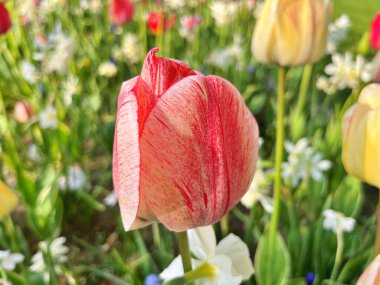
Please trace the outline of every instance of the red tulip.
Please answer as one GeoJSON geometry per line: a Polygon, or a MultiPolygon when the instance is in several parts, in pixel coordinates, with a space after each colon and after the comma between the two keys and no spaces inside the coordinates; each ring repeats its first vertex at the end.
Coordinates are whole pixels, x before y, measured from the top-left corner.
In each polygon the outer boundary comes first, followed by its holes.
{"type": "Polygon", "coordinates": [[[112,0],[110,7],[110,14],[111,22],[114,24],[124,24],[129,22],[132,20],[134,13],[134,5],[132,1],[130,0],[112,0]]]}
{"type": "Polygon", "coordinates": [[[154,35],[158,35],[162,33],[164,29],[164,31],[166,31],[171,28],[175,25],[176,18],[175,14],[171,14],[171,15],[167,17],[163,12],[157,12],[153,11],[149,14],[147,22],[150,32],[154,35]]]}
{"type": "Polygon", "coordinates": [[[380,49],[380,13],[377,13],[371,25],[370,41],[372,48],[376,50],[380,49]]]}
{"type": "Polygon", "coordinates": [[[140,228],[156,221],[163,223],[169,230],[178,231],[211,224],[221,219],[230,209],[236,205],[247,190],[254,174],[258,153],[258,127],[254,118],[242,99],[237,89],[227,81],[217,76],[207,76],[192,70],[182,62],[154,56],[158,49],[153,49],[147,55],[140,75],[123,83],[119,97],[115,133],[113,163],[113,177],[125,230],[140,228]]]}
{"type": "Polygon", "coordinates": [[[6,8],[4,4],[5,3],[0,2],[0,34],[5,34],[10,28],[12,24],[10,18],[9,13],[6,8]]]}

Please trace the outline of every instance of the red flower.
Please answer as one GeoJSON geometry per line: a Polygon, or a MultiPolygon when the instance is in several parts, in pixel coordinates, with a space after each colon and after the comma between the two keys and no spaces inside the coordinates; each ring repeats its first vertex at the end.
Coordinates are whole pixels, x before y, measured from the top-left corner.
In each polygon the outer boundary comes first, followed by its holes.
{"type": "Polygon", "coordinates": [[[380,13],[377,13],[374,19],[371,24],[370,42],[373,49],[377,50],[380,49],[380,13]]]}
{"type": "Polygon", "coordinates": [[[140,228],[156,221],[163,223],[169,230],[178,231],[212,224],[219,220],[233,207],[238,203],[249,187],[254,174],[258,153],[258,126],[238,91],[231,83],[217,76],[207,76],[192,70],[182,62],[154,56],[158,49],[153,49],[147,55],[140,75],[123,83],[119,97],[115,131],[113,162],[113,178],[125,230],[140,228]]]}
{"type": "Polygon", "coordinates": [[[6,8],[4,4],[5,3],[0,2],[0,34],[5,34],[10,28],[12,24],[10,18],[9,13],[6,8]]]}
{"type": "Polygon", "coordinates": [[[176,21],[176,17],[174,13],[167,17],[163,12],[161,12],[152,11],[149,15],[147,21],[150,32],[154,35],[158,35],[162,33],[162,30],[166,31],[174,26],[176,21]]]}
{"type": "Polygon", "coordinates": [[[134,5],[132,1],[128,0],[112,0],[110,7],[110,18],[112,23],[115,24],[124,24],[129,22],[132,20],[134,13],[134,5]]]}

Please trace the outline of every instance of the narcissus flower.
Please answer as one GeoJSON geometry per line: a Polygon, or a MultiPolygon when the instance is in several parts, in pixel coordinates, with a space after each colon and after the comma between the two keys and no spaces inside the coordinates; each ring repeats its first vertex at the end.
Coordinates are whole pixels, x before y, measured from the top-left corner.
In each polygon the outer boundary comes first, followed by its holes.
{"type": "Polygon", "coordinates": [[[327,32],[331,14],[331,4],[329,0],[266,0],[262,12],[261,12],[253,34],[252,47],[253,54],[257,61],[269,64],[277,64],[283,66],[295,66],[314,62],[321,58],[325,53],[327,37],[327,32]]]}
{"type": "Polygon", "coordinates": [[[154,56],[158,49],[153,49],[147,55],[140,75],[124,83],[119,98],[115,132],[113,162],[113,177],[125,230],[140,228],[155,221],[163,223],[169,230],[178,231],[212,224],[221,219],[230,209],[236,205],[247,190],[253,177],[258,153],[258,127],[254,118],[242,99],[237,89],[227,81],[217,76],[205,76],[181,62],[154,56]]]}
{"type": "Polygon", "coordinates": [[[17,195],[8,188],[4,183],[0,181],[0,198],[1,196],[0,203],[0,219],[1,219],[10,213],[16,207],[18,203],[18,199],[17,195]]]}
{"type": "Polygon", "coordinates": [[[360,277],[356,285],[371,285],[380,284],[380,255],[378,255],[367,268],[360,277]]]}
{"type": "Polygon", "coordinates": [[[11,25],[11,21],[9,13],[7,9],[6,8],[4,3],[0,2],[0,35],[3,34],[5,34],[10,28],[12,24],[11,25]]]}
{"type": "Polygon", "coordinates": [[[371,24],[370,41],[371,47],[376,50],[380,49],[380,13],[377,13],[371,24]]]}
{"type": "Polygon", "coordinates": [[[344,126],[343,149],[342,156],[344,167],[348,173],[368,183],[380,188],[380,148],[379,144],[380,138],[380,84],[371,84],[364,88],[360,95],[357,103],[346,112],[344,120],[344,126]]]}
{"type": "Polygon", "coordinates": [[[135,8],[133,2],[130,0],[112,0],[109,10],[111,22],[114,24],[125,24],[131,21],[133,17],[135,8]]]}

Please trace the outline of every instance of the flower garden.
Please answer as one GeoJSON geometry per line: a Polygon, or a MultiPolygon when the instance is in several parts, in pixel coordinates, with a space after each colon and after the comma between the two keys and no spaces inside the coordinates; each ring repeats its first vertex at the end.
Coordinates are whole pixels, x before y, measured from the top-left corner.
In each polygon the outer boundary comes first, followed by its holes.
{"type": "Polygon", "coordinates": [[[145,285],[207,284],[222,285],[248,284],[267,285],[380,285],[380,52],[380,4],[373,0],[134,0],[0,0],[0,285],[88,284],[145,285]]]}

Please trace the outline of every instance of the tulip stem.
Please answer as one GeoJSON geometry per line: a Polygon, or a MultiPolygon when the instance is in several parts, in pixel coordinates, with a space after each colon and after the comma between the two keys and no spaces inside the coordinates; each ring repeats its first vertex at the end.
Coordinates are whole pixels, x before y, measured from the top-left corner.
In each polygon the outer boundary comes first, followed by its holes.
{"type": "Polygon", "coordinates": [[[297,112],[301,112],[304,107],[306,100],[308,88],[309,86],[312,73],[313,65],[311,64],[306,64],[304,67],[302,79],[300,88],[299,93],[297,105],[297,112]]]}
{"type": "Polygon", "coordinates": [[[380,194],[379,197],[377,209],[377,223],[376,236],[375,245],[374,254],[376,257],[379,253],[380,255],[380,194]]]}
{"type": "Polygon", "coordinates": [[[184,232],[180,232],[176,233],[179,247],[179,249],[182,260],[183,265],[184,273],[188,272],[192,270],[191,258],[191,254],[190,252],[188,238],[187,233],[185,230],[184,232]]]}
{"type": "Polygon", "coordinates": [[[281,194],[282,181],[281,180],[281,169],[283,154],[284,130],[284,107],[285,87],[285,83],[286,71],[284,67],[279,67],[278,73],[277,92],[277,111],[276,134],[275,161],[275,170],[274,193],[274,208],[271,220],[270,229],[270,237],[273,242],[278,228],[280,210],[281,194]]]}

